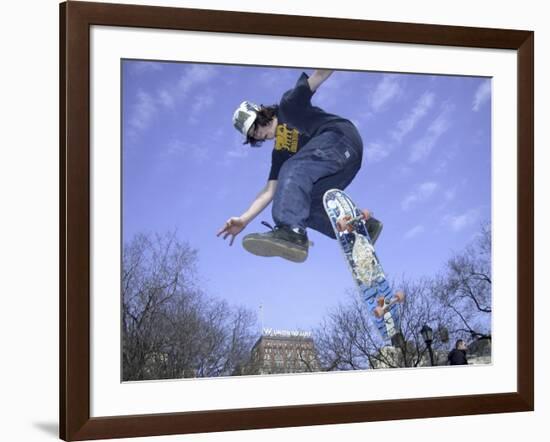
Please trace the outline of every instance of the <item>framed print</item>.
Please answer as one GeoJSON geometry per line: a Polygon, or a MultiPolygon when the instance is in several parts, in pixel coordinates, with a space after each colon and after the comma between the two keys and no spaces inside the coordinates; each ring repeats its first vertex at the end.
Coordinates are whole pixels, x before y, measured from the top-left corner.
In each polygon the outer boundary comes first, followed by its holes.
{"type": "Polygon", "coordinates": [[[533,300],[533,32],[476,28],[69,1],[60,5],[60,212],[60,434],[64,440],[115,438],[534,410],[533,300]],[[359,208],[345,218],[350,199],[329,199],[330,189],[344,190],[359,208]]]}

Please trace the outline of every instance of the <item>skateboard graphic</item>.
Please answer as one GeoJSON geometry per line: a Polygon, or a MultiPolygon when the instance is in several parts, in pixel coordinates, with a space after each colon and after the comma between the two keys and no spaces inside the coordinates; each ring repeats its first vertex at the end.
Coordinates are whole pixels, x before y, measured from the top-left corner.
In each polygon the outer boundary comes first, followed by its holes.
{"type": "Polygon", "coordinates": [[[367,231],[366,220],[369,216],[368,212],[361,212],[350,198],[342,190],[332,189],[325,193],[323,199],[324,208],[332,224],[336,237],[342,248],[353,277],[360,291],[362,299],[366,303],[374,324],[379,331],[383,339],[387,342],[400,336],[400,304],[404,303],[405,294],[401,291],[393,292],[386,278],[367,231]]]}

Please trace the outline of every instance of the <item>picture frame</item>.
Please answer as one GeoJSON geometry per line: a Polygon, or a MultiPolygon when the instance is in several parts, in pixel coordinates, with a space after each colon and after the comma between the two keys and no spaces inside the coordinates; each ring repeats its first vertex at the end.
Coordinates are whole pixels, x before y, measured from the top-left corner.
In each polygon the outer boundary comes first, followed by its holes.
{"type": "Polygon", "coordinates": [[[344,423],[525,411],[534,410],[534,179],[534,33],[527,31],[297,16],[69,1],[60,5],[60,356],[60,437],[65,440],[79,440],[145,436],[344,423]],[[90,325],[90,264],[91,260],[90,149],[90,26],[108,26],[294,37],[476,48],[507,49],[517,51],[517,214],[517,348],[517,391],[488,394],[323,404],[317,404],[119,416],[90,417],[90,343],[92,331],[90,325]]]}

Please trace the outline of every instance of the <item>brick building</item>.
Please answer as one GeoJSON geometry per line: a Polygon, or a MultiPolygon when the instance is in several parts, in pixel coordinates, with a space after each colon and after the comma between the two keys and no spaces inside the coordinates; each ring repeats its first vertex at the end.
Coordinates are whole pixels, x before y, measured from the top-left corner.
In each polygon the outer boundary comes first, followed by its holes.
{"type": "Polygon", "coordinates": [[[251,357],[249,371],[252,374],[267,374],[286,373],[309,372],[319,371],[320,367],[311,333],[305,332],[264,329],[262,335],[255,344],[251,351],[251,357]]]}

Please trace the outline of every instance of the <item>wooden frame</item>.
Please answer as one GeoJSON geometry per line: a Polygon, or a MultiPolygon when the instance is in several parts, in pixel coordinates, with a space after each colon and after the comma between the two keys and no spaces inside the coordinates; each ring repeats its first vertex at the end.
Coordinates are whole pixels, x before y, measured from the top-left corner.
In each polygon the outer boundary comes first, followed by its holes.
{"type": "Polygon", "coordinates": [[[71,2],[60,4],[60,385],[60,438],[67,440],[77,440],[313,425],[534,410],[534,276],[534,164],[534,33],[529,31],[506,30],[310,17],[80,2],[71,2]],[[94,418],[90,417],[90,147],[89,57],[91,25],[187,30],[300,37],[506,49],[516,50],[518,57],[518,210],[517,305],[518,317],[517,392],[453,397],[424,398],[315,405],[277,407],[94,418]]]}

